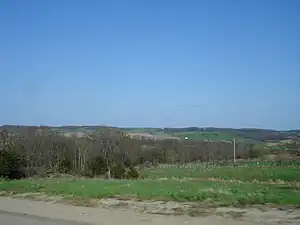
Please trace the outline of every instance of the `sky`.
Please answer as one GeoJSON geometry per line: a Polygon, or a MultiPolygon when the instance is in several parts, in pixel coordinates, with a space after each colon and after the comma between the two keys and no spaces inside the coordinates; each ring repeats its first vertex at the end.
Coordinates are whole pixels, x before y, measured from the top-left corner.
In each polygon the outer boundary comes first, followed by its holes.
{"type": "Polygon", "coordinates": [[[279,129],[296,129],[300,127],[300,1],[296,0],[117,0],[104,1],[92,0],[87,1],[79,0],[1,0],[0,5],[0,73],[0,124],[39,125],[105,125],[125,127],[184,127],[188,126],[211,127],[230,127],[234,128],[249,127],[279,129]]]}

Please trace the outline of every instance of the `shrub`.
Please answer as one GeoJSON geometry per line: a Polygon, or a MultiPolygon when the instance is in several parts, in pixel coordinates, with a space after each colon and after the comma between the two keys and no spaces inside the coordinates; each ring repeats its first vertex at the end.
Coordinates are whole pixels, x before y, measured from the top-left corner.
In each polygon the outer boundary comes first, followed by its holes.
{"type": "Polygon", "coordinates": [[[122,164],[118,164],[112,168],[112,174],[113,178],[120,179],[121,179],[125,178],[125,174],[126,170],[125,168],[122,164]]]}
{"type": "Polygon", "coordinates": [[[106,163],[105,159],[101,156],[97,156],[97,157],[90,159],[88,163],[88,168],[90,172],[94,175],[99,175],[104,174],[107,169],[106,163]]]}
{"type": "Polygon", "coordinates": [[[72,171],[73,167],[73,162],[72,162],[71,158],[66,156],[65,158],[61,160],[58,164],[58,171],[61,173],[70,173],[72,171]]]}
{"type": "Polygon", "coordinates": [[[25,161],[23,157],[22,157],[14,151],[8,150],[1,150],[0,153],[0,176],[5,178],[12,179],[18,179],[25,178],[25,172],[20,168],[25,165],[25,161]]]}
{"type": "Polygon", "coordinates": [[[127,178],[130,179],[137,179],[139,176],[139,174],[136,168],[132,166],[128,169],[130,170],[127,172],[127,178]]]}

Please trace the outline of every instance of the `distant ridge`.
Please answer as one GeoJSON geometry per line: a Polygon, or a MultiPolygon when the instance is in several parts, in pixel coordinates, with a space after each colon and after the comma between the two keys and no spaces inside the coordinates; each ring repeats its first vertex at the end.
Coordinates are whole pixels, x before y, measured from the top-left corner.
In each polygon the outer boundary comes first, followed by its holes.
{"type": "Polygon", "coordinates": [[[175,127],[158,128],[144,127],[146,128],[138,127],[137,128],[131,127],[120,127],[100,126],[96,125],[92,126],[84,126],[86,125],[78,126],[74,125],[60,126],[36,126],[14,125],[4,125],[0,127],[0,128],[5,129],[12,133],[21,133],[28,129],[33,130],[37,128],[42,129],[46,129],[60,132],[71,133],[77,132],[90,133],[100,133],[109,130],[116,132],[122,132],[130,134],[130,136],[137,136],[138,132],[140,136],[151,137],[155,137],[155,139],[174,139],[183,138],[187,136],[194,140],[231,140],[235,137],[241,139],[253,140],[258,141],[277,141],[295,139],[300,140],[300,129],[288,130],[278,130],[255,128],[229,128],[207,127],[185,127],[173,128],[175,127]]]}

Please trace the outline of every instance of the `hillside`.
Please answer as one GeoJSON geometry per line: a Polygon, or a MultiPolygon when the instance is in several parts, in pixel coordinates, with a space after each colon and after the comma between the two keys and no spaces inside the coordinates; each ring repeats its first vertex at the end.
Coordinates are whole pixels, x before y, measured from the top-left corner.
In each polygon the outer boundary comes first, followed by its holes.
{"type": "Polygon", "coordinates": [[[118,135],[122,132],[132,137],[136,138],[141,137],[160,140],[163,139],[183,139],[187,136],[189,140],[210,141],[231,141],[235,138],[240,141],[271,142],[277,142],[287,140],[300,140],[300,130],[295,130],[281,131],[266,129],[244,128],[239,129],[227,128],[216,128],[212,127],[202,128],[195,127],[177,128],[153,128],[149,127],[143,128],[123,128],[100,126],[65,126],[55,127],[43,126],[39,127],[27,126],[5,125],[0,128],[4,128],[11,133],[22,135],[26,131],[36,132],[39,128],[43,128],[43,131],[47,130],[53,132],[58,132],[64,134],[85,134],[108,135],[118,135]]]}
{"type": "Polygon", "coordinates": [[[137,133],[147,133],[158,136],[163,135],[168,135],[182,139],[186,137],[191,140],[222,141],[231,141],[235,138],[241,141],[277,141],[296,139],[300,138],[300,130],[281,131],[266,129],[243,128],[239,129],[227,128],[217,128],[209,127],[207,128],[189,127],[186,128],[120,128],[120,130],[124,132],[137,133]]]}

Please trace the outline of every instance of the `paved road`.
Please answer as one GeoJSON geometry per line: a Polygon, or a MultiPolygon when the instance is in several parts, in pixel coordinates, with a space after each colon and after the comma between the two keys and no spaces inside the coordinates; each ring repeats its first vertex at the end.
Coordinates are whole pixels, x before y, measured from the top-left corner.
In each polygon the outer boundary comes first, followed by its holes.
{"type": "Polygon", "coordinates": [[[52,219],[43,217],[28,215],[24,214],[7,212],[3,211],[0,211],[0,224],[7,225],[90,225],[92,224],[82,222],[70,221],[58,219],[52,219]]]}

